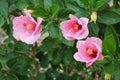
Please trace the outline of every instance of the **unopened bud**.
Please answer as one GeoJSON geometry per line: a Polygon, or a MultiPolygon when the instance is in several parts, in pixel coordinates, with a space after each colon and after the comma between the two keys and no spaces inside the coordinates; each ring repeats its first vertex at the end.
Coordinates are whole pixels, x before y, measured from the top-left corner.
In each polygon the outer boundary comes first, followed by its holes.
{"type": "Polygon", "coordinates": [[[95,11],[93,11],[91,15],[91,19],[90,22],[94,21],[92,22],[96,23],[97,17],[97,12],[95,11]]]}
{"type": "Polygon", "coordinates": [[[104,79],[107,80],[111,80],[111,74],[107,73],[105,73],[104,79]]]}

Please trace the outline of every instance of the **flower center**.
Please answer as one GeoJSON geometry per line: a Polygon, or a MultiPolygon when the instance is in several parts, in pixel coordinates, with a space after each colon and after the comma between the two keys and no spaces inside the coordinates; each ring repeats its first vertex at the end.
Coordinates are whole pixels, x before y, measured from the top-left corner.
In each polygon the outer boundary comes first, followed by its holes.
{"type": "Polygon", "coordinates": [[[80,24],[76,23],[73,25],[73,29],[76,30],[81,30],[82,28],[82,26],[80,24]]]}
{"type": "Polygon", "coordinates": [[[27,24],[26,26],[28,30],[31,30],[33,27],[33,25],[31,24],[27,24]]]}
{"type": "Polygon", "coordinates": [[[87,51],[87,52],[89,55],[93,54],[93,50],[89,48],[87,51]]]}
{"type": "Polygon", "coordinates": [[[90,48],[89,49],[88,47],[87,52],[91,57],[95,58],[97,56],[97,52],[90,48]]]}

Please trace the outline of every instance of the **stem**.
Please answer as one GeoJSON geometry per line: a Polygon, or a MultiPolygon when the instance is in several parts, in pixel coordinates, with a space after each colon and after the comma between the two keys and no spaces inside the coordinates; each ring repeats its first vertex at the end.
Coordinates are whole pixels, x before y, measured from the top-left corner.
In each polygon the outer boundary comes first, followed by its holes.
{"type": "Polygon", "coordinates": [[[40,64],[39,59],[38,60],[35,56],[37,53],[37,48],[36,50],[37,46],[37,44],[36,42],[34,46],[32,46],[32,50],[31,53],[32,51],[31,56],[34,62],[35,72],[33,75],[33,76],[32,80],[36,80],[36,78],[39,73],[40,68],[40,64]]]}

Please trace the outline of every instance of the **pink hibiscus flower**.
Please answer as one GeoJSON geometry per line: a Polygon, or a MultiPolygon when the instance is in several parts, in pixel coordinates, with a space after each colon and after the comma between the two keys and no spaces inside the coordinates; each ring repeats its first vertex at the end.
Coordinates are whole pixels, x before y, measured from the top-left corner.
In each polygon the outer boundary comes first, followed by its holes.
{"type": "Polygon", "coordinates": [[[69,14],[70,20],[66,20],[60,23],[60,28],[62,31],[63,36],[68,40],[73,40],[78,39],[79,40],[87,37],[89,32],[88,33],[88,29],[87,25],[89,20],[88,19],[83,17],[79,19],[77,19],[74,15],[70,14],[70,16],[69,14]]]}
{"type": "Polygon", "coordinates": [[[74,54],[74,58],[76,61],[85,62],[86,62],[86,67],[91,66],[93,63],[94,62],[97,60],[102,60],[103,58],[101,51],[102,51],[102,43],[101,39],[93,37],[90,37],[85,40],[87,41],[79,41],[77,42],[77,46],[76,46],[78,50],[79,51],[74,54]]]}
{"type": "Polygon", "coordinates": [[[28,44],[32,44],[36,42],[40,37],[40,36],[42,29],[41,25],[40,25],[43,19],[41,18],[37,18],[37,22],[32,18],[31,14],[28,13],[27,9],[24,9],[24,14],[25,12],[26,16],[20,15],[22,16],[16,17],[13,19],[13,35],[16,40],[19,40],[28,44]]]}

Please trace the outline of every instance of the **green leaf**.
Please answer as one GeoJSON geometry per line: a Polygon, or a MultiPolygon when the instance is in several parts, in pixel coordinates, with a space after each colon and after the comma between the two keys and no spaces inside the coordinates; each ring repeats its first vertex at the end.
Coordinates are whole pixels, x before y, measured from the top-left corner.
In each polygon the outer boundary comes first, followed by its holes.
{"type": "Polygon", "coordinates": [[[116,43],[116,50],[119,51],[119,47],[120,43],[118,35],[116,32],[117,31],[113,28],[116,27],[111,25],[106,27],[104,37],[109,36],[111,33],[113,35],[116,43]]]}
{"type": "MultiPolygon", "coordinates": [[[[42,55],[40,59],[41,63],[41,66],[45,68],[47,68],[49,64],[48,58],[47,55],[42,55]]],[[[49,53],[48,52],[48,54],[49,54],[49,53]]]]}
{"type": "Polygon", "coordinates": [[[104,38],[103,45],[103,53],[114,54],[115,54],[116,48],[116,42],[114,37],[111,33],[111,35],[109,35],[104,38]]]}
{"type": "Polygon", "coordinates": [[[97,23],[96,25],[93,21],[92,23],[89,23],[88,26],[89,32],[89,36],[98,36],[99,31],[99,27],[97,23]]]}
{"type": "Polygon", "coordinates": [[[61,62],[63,57],[63,53],[65,50],[64,46],[63,48],[56,50],[58,51],[54,53],[53,56],[54,60],[51,62],[55,65],[61,64],[59,63],[61,62]]]}
{"type": "Polygon", "coordinates": [[[70,48],[66,49],[65,53],[64,51],[64,56],[63,61],[65,65],[69,65],[73,58],[73,50],[71,46],[70,48]]]}
{"type": "Polygon", "coordinates": [[[77,4],[78,3],[80,7],[87,9],[88,9],[89,3],[89,1],[83,0],[77,0],[77,4]]]}
{"type": "Polygon", "coordinates": [[[51,17],[54,17],[57,13],[59,8],[58,5],[53,5],[50,7],[50,11],[52,15],[51,17]]]}
{"type": "Polygon", "coordinates": [[[40,46],[40,50],[43,51],[50,51],[54,49],[55,48],[59,48],[60,47],[59,42],[59,41],[50,37],[48,37],[42,41],[42,46],[40,46]]]}
{"type": "Polygon", "coordinates": [[[54,38],[58,38],[58,34],[60,33],[58,33],[59,31],[58,25],[57,27],[53,22],[52,25],[51,23],[48,27],[48,30],[50,37],[54,38]],[[54,24],[54,25],[53,26],[53,24],[54,24]]]}
{"type": "Polygon", "coordinates": [[[74,14],[75,12],[73,10],[64,8],[65,9],[60,9],[58,13],[58,17],[63,18],[65,18],[69,16],[69,14],[74,14]]]}
{"type": "Polygon", "coordinates": [[[45,80],[46,77],[44,73],[39,73],[36,80],[45,80]]]}
{"type": "Polygon", "coordinates": [[[118,64],[110,62],[110,63],[104,65],[104,69],[105,73],[108,73],[112,75],[115,75],[117,71],[119,68],[118,64]]]}
{"type": "Polygon", "coordinates": [[[0,60],[2,67],[8,66],[6,65],[8,64],[6,64],[8,59],[7,59],[6,55],[0,55],[0,60]]]}
{"type": "Polygon", "coordinates": [[[6,80],[19,80],[16,75],[9,73],[7,75],[6,73],[6,77],[5,75],[3,79],[6,80]]]}
{"type": "Polygon", "coordinates": [[[11,71],[12,72],[16,74],[23,75],[25,75],[29,73],[28,68],[30,70],[32,66],[29,64],[32,64],[32,62],[29,58],[22,56],[17,56],[19,57],[15,57],[11,59],[7,62],[7,64],[11,71]]]}
{"type": "Polygon", "coordinates": [[[67,4],[67,8],[68,8],[74,11],[76,16],[78,17],[78,18],[87,16],[87,10],[85,10],[85,9],[78,6],[77,3],[76,3],[73,1],[71,1],[71,2],[67,4]],[[79,8],[78,9],[78,7],[79,7],[79,8]]]}
{"type": "Polygon", "coordinates": [[[36,18],[40,17],[44,18],[44,19],[48,17],[48,13],[44,8],[40,8],[38,9],[34,9],[34,13],[33,11],[32,16],[34,16],[36,18]]]}
{"type": "Polygon", "coordinates": [[[16,45],[12,45],[14,46],[16,50],[26,52],[24,53],[29,53],[30,49],[30,45],[28,45],[22,42],[17,42],[17,44],[16,45]]]}
{"type": "MultiPolygon", "coordinates": [[[[6,19],[8,15],[8,3],[5,1],[0,1],[0,16],[1,14],[0,19],[6,18],[4,19],[6,19]],[[1,18],[2,17],[4,18],[1,18]]],[[[0,21],[0,27],[1,25],[1,19],[0,21]]]]}
{"type": "Polygon", "coordinates": [[[58,72],[54,69],[53,68],[49,68],[46,72],[46,80],[54,80],[52,79],[58,76],[58,72]]]}
{"type": "Polygon", "coordinates": [[[2,26],[5,22],[4,18],[0,15],[0,20],[1,18],[0,23],[0,27],[2,27],[2,26]]]}
{"type": "Polygon", "coordinates": [[[120,22],[120,15],[112,11],[106,10],[102,11],[101,10],[98,14],[98,22],[110,25],[110,24],[114,24],[120,22]]]}
{"type": "Polygon", "coordinates": [[[59,74],[59,77],[58,75],[57,80],[70,80],[70,77],[68,75],[64,74],[59,74]]]}
{"type": "Polygon", "coordinates": [[[115,74],[115,80],[120,80],[120,70],[119,67],[115,74]]]}
{"type": "Polygon", "coordinates": [[[109,61],[105,56],[103,60],[100,60],[95,62],[98,66],[102,66],[110,62],[109,61]]]}
{"type": "Polygon", "coordinates": [[[52,0],[44,0],[44,6],[45,8],[49,8],[52,4],[52,0]]]}
{"type": "Polygon", "coordinates": [[[110,0],[97,0],[96,3],[96,5],[95,9],[98,10],[106,6],[107,4],[110,0]]]}
{"type": "Polygon", "coordinates": [[[22,10],[27,7],[27,2],[24,0],[19,0],[18,2],[17,0],[16,7],[21,10],[22,10]]]}

